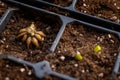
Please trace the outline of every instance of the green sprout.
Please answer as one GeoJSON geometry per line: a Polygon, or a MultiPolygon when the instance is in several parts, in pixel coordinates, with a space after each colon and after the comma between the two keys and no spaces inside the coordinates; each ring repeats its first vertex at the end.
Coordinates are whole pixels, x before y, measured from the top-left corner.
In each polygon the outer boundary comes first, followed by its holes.
{"type": "Polygon", "coordinates": [[[97,53],[101,51],[102,49],[100,45],[96,45],[94,49],[94,52],[97,53]]]}
{"type": "Polygon", "coordinates": [[[80,60],[84,59],[83,58],[79,51],[77,51],[77,53],[75,57],[75,59],[80,61],[80,60]]]}

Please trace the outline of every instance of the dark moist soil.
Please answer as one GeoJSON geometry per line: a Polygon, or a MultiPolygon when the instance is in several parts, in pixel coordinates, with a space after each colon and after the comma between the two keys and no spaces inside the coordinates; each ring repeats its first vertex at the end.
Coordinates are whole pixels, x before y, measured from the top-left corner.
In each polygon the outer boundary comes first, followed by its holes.
{"type": "MultiPolygon", "coordinates": [[[[12,55],[31,62],[38,62],[44,60],[45,60],[49,61],[53,71],[54,71],[68,75],[72,77],[79,78],[81,77],[84,80],[109,80],[113,68],[119,51],[120,51],[120,44],[119,40],[116,35],[89,28],[75,22],[67,25],[64,33],[57,47],[56,51],[52,54],[48,54],[51,46],[60,28],[58,22],[48,24],[47,22],[51,21],[52,20],[42,18],[40,17],[32,16],[35,14],[29,15],[27,14],[29,13],[21,12],[17,12],[11,19],[6,28],[2,33],[0,36],[0,50],[5,54],[12,55]],[[15,38],[17,37],[18,31],[22,28],[28,27],[34,20],[37,29],[43,31],[47,36],[44,42],[40,44],[40,48],[35,48],[35,47],[31,45],[29,50],[26,46],[26,43],[21,42],[21,40],[15,38]],[[93,51],[94,47],[98,44],[102,47],[102,51],[98,53],[94,53],[93,51]],[[81,61],[76,61],[75,56],[78,50],[81,54],[83,58],[81,61]],[[65,60],[62,60],[61,57],[65,57],[65,60]]],[[[25,65],[19,65],[8,60],[0,60],[0,80],[39,80],[34,76],[34,72],[30,68],[25,65]]],[[[54,78],[49,76],[44,79],[46,80],[58,80],[58,78],[54,78]]],[[[116,80],[120,79],[120,75],[116,78],[116,80]]]]}
{"type": "Polygon", "coordinates": [[[75,7],[76,9],[82,12],[93,15],[99,17],[111,20],[119,23],[120,21],[120,15],[119,17],[120,13],[120,0],[78,0],[78,1],[75,7]]]}
{"type": "MultiPolygon", "coordinates": [[[[49,52],[53,42],[58,32],[60,27],[59,22],[56,21],[55,20],[53,25],[52,22],[50,22],[52,19],[51,20],[46,18],[47,19],[44,19],[41,17],[30,16],[29,13],[18,12],[14,14],[16,16],[13,16],[10,20],[10,21],[6,27],[6,29],[1,33],[0,38],[0,51],[6,55],[11,55],[22,59],[27,61],[34,62],[38,62],[44,60],[46,55],[48,55],[49,52]],[[16,38],[20,29],[30,26],[30,25],[32,22],[36,22],[35,23],[37,30],[43,31],[47,36],[46,35],[45,39],[43,43],[40,43],[40,47],[38,48],[34,47],[36,46],[31,45],[29,49],[26,47],[26,43],[21,42],[21,39],[18,39],[16,38]],[[46,22],[49,20],[49,21],[47,24],[46,22]]],[[[32,74],[31,73],[29,77],[29,75],[30,71],[28,67],[27,68],[24,66],[19,66],[18,64],[8,61],[1,60],[0,67],[0,80],[6,80],[6,78],[9,78],[11,80],[37,80],[35,76],[32,74]],[[23,68],[25,69],[25,72],[23,72],[19,71],[23,68]],[[12,75],[11,73],[12,71],[12,75]],[[7,76],[6,74],[7,72],[7,76]]]]}
{"type": "Polygon", "coordinates": [[[13,62],[12,62],[5,60],[0,60],[0,80],[40,80],[36,78],[32,72],[33,71],[29,68],[22,65],[19,65],[13,62]],[[25,71],[21,72],[21,69],[25,69],[25,71]]]}
{"type": "Polygon", "coordinates": [[[114,64],[118,53],[120,50],[120,43],[118,39],[114,35],[102,32],[98,30],[98,31],[94,29],[91,29],[87,27],[81,25],[77,23],[72,23],[67,26],[63,35],[55,52],[54,55],[48,56],[48,60],[53,68],[54,71],[58,71],[58,72],[62,73],[78,78],[81,76],[82,78],[82,80],[105,80],[110,79],[111,73],[113,69],[114,64]],[[77,51],[79,51],[83,57],[83,60],[79,61],[75,60],[75,58],[74,57],[77,51]],[[99,53],[94,53],[93,50],[96,45],[100,45],[102,47],[102,51],[99,53]],[[65,57],[65,60],[61,60],[62,55],[63,56],[65,57]]]}
{"type": "MultiPolygon", "coordinates": [[[[120,45],[119,41],[116,36],[111,34],[98,31],[95,30],[87,27],[87,28],[77,23],[72,23],[68,25],[67,26],[63,35],[55,52],[55,53],[49,55],[48,53],[41,52],[42,49],[33,49],[33,47],[30,48],[32,49],[27,49],[25,44],[23,44],[19,41],[18,41],[13,38],[11,38],[11,41],[9,36],[16,36],[15,33],[17,30],[18,27],[22,27],[25,25],[21,26],[13,26],[14,24],[18,24],[21,22],[25,23],[27,20],[28,19],[24,19],[24,21],[22,16],[16,14],[16,16],[21,16],[17,18],[19,18],[20,22],[16,23],[17,22],[12,23],[10,22],[7,27],[2,34],[1,38],[4,42],[3,44],[2,42],[0,48],[2,48],[1,50],[3,53],[11,55],[16,56],[25,60],[31,61],[32,62],[36,62],[40,61],[45,60],[49,61],[51,66],[54,71],[58,72],[74,77],[78,78],[81,76],[83,80],[104,80],[109,79],[112,70],[119,50],[120,46],[119,43],[120,45]],[[83,57],[83,60],[79,61],[75,60],[74,55],[75,57],[76,51],[79,51],[83,57]],[[98,43],[102,48],[102,51],[99,53],[95,53],[94,54],[93,49],[98,43]],[[64,61],[59,58],[62,56],[66,57],[64,61]],[[5,35],[5,33],[6,31],[11,33],[5,35]],[[16,28],[12,31],[11,31],[13,27],[14,28],[16,28]],[[18,45],[18,44],[22,44],[23,45],[18,45]],[[6,46],[6,45],[8,45],[7,49],[6,46]],[[5,38],[5,42],[4,40],[3,38],[5,38]],[[31,51],[32,53],[28,52],[31,51]],[[9,26],[11,25],[12,27],[9,26]]],[[[1,79],[3,80],[6,78],[10,78],[10,80],[16,79],[19,80],[23,80],[27,79],[31,80],[35,80],[38,79],[34,77],[33,72],[32,73],[30,76],[29,73],[32,70],[25,66],[20,66],[16,64],[9,61],[5,61],[1,60],[1,64],[0,66],[2,70],[1,71],[1,79]],[[19,71],[23,68],[26,70],[23,72],[19,71]],[[11,74],[11,72],[14,72],[15,75],[11,74]],[[7,73],[8,73],[8,75],[4,75],[7,73]]],[[[48,77],[44,79],[50,79],[52,80],[54,78],[48,77]]],[[[48,48],[46,48],[45,51],[48,50],[48,48]]],[[[40,19],[39,22],[40,20],[42,24],[42,22],[40,19]]]]}
{"type": "Polygon", "coordinates": [[[45,1],[56,4],[60,6],[66,7],[70,5],[72,2],[72,0],[43,0],[45,1]]]}
{"type": "MultiPolygon", "coordinates": [[[[106,19],[117,22],[119,23],[120,21],[120,15],[119,17],[120,13],[120,1],[118,0],[78,0],[75,6],[75,9],[84,13],[91,14],[92,15],[106,19]]],[[[69,1],[70,0],[66,1],[59,0],[61,1],[57,0],[44,0],[61,6],[65,5],[68,6],[67,4],[69,3],[70,5],[72,1],[71,0],[69,1]]],[[[55,8],[50,8],[50,6],[48,10],[49,10],[62,14],[55,8]]],[[[65,14],[64,12],[65,15],[68,15],[68,13],[65,14]]],[[[63,12],[61,13],[63,14],[63,12]]]]}
{"type": "Polygon", "coordinates": [[[5,10],[8,8],[7,4],[1,1],[0,2],[0,17],[1,17],[3,13],[4,15],[5,10]]]}
{"type": "Polygon", "coordinates": [[[49,24],[45,22],[49,21],[49,23],[50,23],[50,19],[43,19],[42,17],[38,17],[27,15],[30,13],[28,13],[19,12],[13,15],[16,15],[12,17],[6,28],[2,33],[0,36],[0,45],[1,43],[0,47],[0,51],[7,55],[7,54],[12,55],[13,55],[22,59],[29,61],[33,61],[37,62],[43,60],[42,56],[44,56],[48,53],[49,53],[51,47],[54,40],[56,36],[59,31],[60,26],[58,22],[56,21],[54,21],[54,24],[49,24]],[[23,41],[19,38],[17,38],[18,33],[20,29],[30,26],[32,22],[34,22],[36,27],[38,31],[42,31],[48,36],[46,36],[44,41],[43,42],[39,42],[40,47],[38,48],[37,49],[34,45],[30,45],[30,48],[27,48],[26,42],[21,42],[23,41]],[[35,57],[31,59],[30,57],[35,57]]]}

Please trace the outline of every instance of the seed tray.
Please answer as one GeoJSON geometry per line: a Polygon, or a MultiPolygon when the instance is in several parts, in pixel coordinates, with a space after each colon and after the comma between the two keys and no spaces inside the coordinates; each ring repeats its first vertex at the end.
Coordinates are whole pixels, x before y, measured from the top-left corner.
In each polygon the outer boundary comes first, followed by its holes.
{"type": "Polygon", "coordinates": [[[82,25],[76,22],[74,22],[67,25],[63,34],[55,51],[55,53],[53,57],[50,57],[47,59],[53,65],[60,65],[53,68],[54,71],[58,71],[58,72],[67,74],[68,75],[73,76],[77,78],[79,74],[82,78],[82,80],[87,80],[92,79],[90,80],[97,79],[104,79],[100,77],[100,73],[103,74],[101,73],[105,74],[101,77],[105,76],[104,77],[105,80],[106,80],[107,76],[109,76],[112,70],[112,66],[114,66],[115,60],[118,57],[114,55],[119,52],[117,50],[118,48],[119,40],[115,40],[115,39],[112,34],[107,34],[109,33],[102,32],[99,30],[93,29],[84,25],[82,25]],[[98,44],[102,46],[102,52],[97,54],[96,54],[92,51],[94,47],[97,43],[98,44]],[[78,62],[74,60],[74,55],[75,55],[77,51],[79,51],[83,57],[83,60],[78,62]],[[116,43],[111,43],[110,38],[108,38],[108,35],[111,35],[114,42],[116,43]],[[62,61],[60,58],[63,56],[66,59],[62,61]],[[50,60],[53,58],[54,60],[55,61],[50,60]],[[66,72],[69,70],[70,70],[70,72],[66,72]],[[70,74],[72,72],[75,74],[70,74]],[[104,57],[105,55],[106,57],[106,58],[104,57]],[[89,77],[84,77],[87,76],[89,77]],[[58,59],[60,60],[57,60],[58,59]],[[97,75],[94,75],[95,74],[97,75]]]}
{"type": "MultiPolygon", "coordinates": [[[[3,30],[3,28],[5,28],[5,26],[12,15],[11,15],[13,12],[18,11],[18,9],[9,8],[4,15],[2,16],[1,21],[2,24],[1,24],[2,30],[3,30]],[[7,21],[7,22],[6,21],[7,21]],[[4,23],[3,23],[4,22],[4,23]],[[4,25],[3,24],[4,24],[4,25]]],[[[1,58],[8,59],[17,62],[17,63],[22,63],[22,64],[25,64],[29,66],[32,67],[32,66],[30,66],[29,64],[32,64],[32,63],[29,63],[30,62],[23,61],[12,56],[4,56],[4,55],[2,55],[2,53],[1,53],[1,58]]],[[[46,72],[46,69],[45,72],[44,71],[45,75],[48,75],[49,74],[49,75],[56,76],[60,78],[62,77],[62,79],[70,79],[70,80],[75,80],[75,78],[69,77],[62,74],[56,73],[56,72],[50,72],[50,70],[46,72]],[[46,73],[49,72],[48,74],[46,73]]],[[[40,76],[37,76],[38,74],[42,74],[42,73],[38,73],[36,75],[38,78],[42,78],[45,77],[44,75],[41,75],[41,77],[40,76]]],[[[45,63],[46,64],[46,62],[49,68],[50,69],[49,64],[47,61],[44,61],[42,63],[45,63]]],[[[46,16],[48,20],[49,17],[50,19],[53,20],[50,18],[51,16],[48,16],[48,15],[46,16]]],[[[56,18],[57,16],[52,15],[52,17],[56,18]]],[[[53,22],[50,22],[50,24],[53,22]]],[[[38,70],[35,70],[37,72],[38,70]]],[[[39,72],[41,72],[40,70],[39,72]]],[[[39,64],[36,64],[39,65],[39,64]]],[[[58,18],[59,19],[59,18],[58,18]]],[[[56,20],[57,21],[57,20],[56,20]]],[[[54,22],[55,22],[55,21],[54,22]]],[[[57,22],[58,23],[58,22],[57,22]]],[[[41,62],[40,62],[41,63],[41,62]]],[[[33,64],[34,65],[34,64],[33,64]]],[[[34,69],[34,68],[33,69],[34,69]]],[[[35,68],[36,69],[36,68],[35,68]]],[[[46,68],[47,69],[47,68],[46,68]]]]}
{"type": "MultiPolygon", "coordinates": [[[[99,17],[103,18],[117,22],[120,22],[119,17],[119,8],[120,10],[119,1],[117,0],[113,0],[115,1],[111,0],[107,1],[108,0],[101,0],[103,1],[99,0],[96,1],[92,0],[88,1],[90,0],[83,1],[85,0],[77,0],[76,4],[75,5],[75,9],[81,12],[93,15],[99,17]]],[[[53,1],[49,0],[42,0],[45,1],[59,5],[61,5],[61,6],[65,4],[65,3],[69,3],[73,0],[64,1],[66,0],[62,1],[63,0],[59,1],[59,0],[58,1],[52,0],[53,1]]]]}
{"type": "MultiPolygon", "coordinates": [[[[113,29],[107,28],[102,26],[101,28],[101,24],[99,27],[98,25],[89,23],[89,20],[88,22],[84,20],[75,19],[77,17],[72,18],[62,15],[47,11],[43,9],[39,9],[41,8],[39,6],[35,6],[35,4],[28,3],[31,5],[27,5],[29,4],[25,2],[24,4],[24,2],[20,2],[16,0],[7,0],[5,1],[10,1],[10,2],[18,4],[22,7],[26,7],[26,9],[30,8],[28,9],[32,10],[30,9],[35,10],[42,13],[53,15],[57,16],[60,20],[61,24],[62,22],[62,27],[60,29],[59,33],[58,33],[56,38],[50,50],[50,53],[54,52],[55,49],[64,31],[66,25],[71,22],[76,21],[83,24],[88,26],[91,27],[102,30],[106,32],[108,32],[118,35],[118,38],[120,34],[119,31],[119,24],[114,22],[111,23],[111,20],[110,23],[111,24],[113,24],[111,25],[115,24],[115,28],[113,29]]],[[[117,74],[119,66],[119,56],[116,62],[114,70],[113,69],[113,74],[111,75],[113,75],[117,74]]],[[[107,25],[109,24],[109,23],[108,21],[107,25]]],[[[67,78],[62,78],[65,79],[67,78]]],[[[84,17],[82,18],[84,19],[84,17]]],[[[105,20],[107,21],[109,20],[105,20]]]]}
{"type": "Polygon", "coordinates": [[[55,7],[62,11],[64,11],[68,12],[69,16],[68,14],[67,16],[74,18],[78,20],[80,20],[84,22],[86,22],[90,24],[93,24],[97,26],[104,27],[109,29],[113,29],[118,30],[119,33],[118,27],[119,29],[118,25],[119,27],[119,23],[114,22],[104,19],[100,18],[87,14],[85,14],[76,10],[74,7],[77,1],[78,0],[73,0],[72,4],[71,5],[67,7],[63,7],[50,3],[47,2],[43,0],[36,0],[34,1],[30,0],[29,3],[30,4],[31,4],[34,6],[42,8],[45,7],[55,7]],[[35,3],[33,4],[31,3],[35,3]],[[105,24],[102,24],[103,23],[105,24]]]}

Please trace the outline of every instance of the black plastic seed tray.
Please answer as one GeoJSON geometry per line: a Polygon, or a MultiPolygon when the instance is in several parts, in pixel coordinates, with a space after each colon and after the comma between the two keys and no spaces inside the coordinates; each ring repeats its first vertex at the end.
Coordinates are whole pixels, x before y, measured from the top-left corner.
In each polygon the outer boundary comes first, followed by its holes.
{"type": "MultiPolygon", "coordinates": [[[[51,15],[57,16],[61,19],[62,23],[62,26],[59,33],[58,34],[56,39],[53,44],[53,45],[50,50],[52,52],[54,52],[55,48],[57,45],[62,34],[64,30],[66,25],[71,22],[76,21],[81,23],[82,24],[98,29],[109,32],[114,34],[118,34],[116,35],[120,36],[120,24],[115,22],[110,21],[105,19],[98,18],[90,15],[85,14],[80,12],[74,11],[70,9],[72,7],[65,9],[67,8],[60,7],[53,4],[51,4],[47,2],[40,0],[33,0],[35,1],[31,0],[24,1],[18,0],[5,0],[12,3],[18,4],[20,4],[16,6],[24,7],[22,8],[27,7],[30,9],[34,9],[33,10],[35,9],[39,11],[40,9],[41,13],[45,13],[51,15]],[[73,17],[69,17],[62,15],[52,12],[42,9],[41,10],[41,6],[42,4],[47,5],[45,6],[49,7],[48,5],[52,6],[56,6],[56,7],[64,10],[65,11],[71,12],[70,13],[71,15],[72,13],[73,17]],[[76,16],[78,17],[75,17],[76,16]]],[[[75,3],[74,0],[73,1],[73,3],[75,3]]],[[[73,6],[74,8],[74,5],[73,6]]]]}
{"type": "MultiPolygon", "coordinates": [[[[6,59],[16,62],[20,64],[25,64],[33,68],[35,72],[36,77],[41,78],[39,79],[43,78],[48,75],[54,76],[65,80],[77,80],[74,78],[70,77],[66,75],[55,72],[52,71],[49,65],[49,62],[45,61],[41,61],[41,62],[34,64],[36,63],[31,63],[27,61],[25,61],[21,59],[8,55],[4,55],[3,53],[0,53],[0,59],[6,59]]],[[[18,11],[18,9],[10,8],[9,7],[1,18],[0,21],[1,25],[0,23],[1,28],[0,26],[1,33],[5,28],[5,27],[9,21],[10,17],[12,16],[14,12],[18,11]]],[[[55,18],[59,16],[55,16],[50,14],[46,16],[50,18],[51,16],[55,18]]],[[[60,35],[60,31],[59,34],[57,35],[60,35]]],[[[58,17],[57,19],[59,19],[58,17]]]]}
{"type": "MultiPolygon", "coordinates": [[[[104,19],[100,18],[87,14],[83,13],[78,11],[74,8],[77,1],[78,0],[73,0],[72,4],[71,5],[67,7],[63,7],[50,3],[43,0],[30,0],[24,1],[16,0],[14,1],[18,1],[29,4],[30,5],[35,6],[39,8],[44,7],[42,6],[47,7],[52,7],[50,6],[55,7],[56,7],[61,10],[64,11],[68,12],[70,14],[68,16],[77,20],[85,22],[90,24],[94,24],[93,27],[94,25],[102,27],[109,29],[112,29],[117,31],[120,32],[120,26],[119,28],[120,24],[115,22],[114,22],[104,19]]],[[[7,1],[11,1],[13,0],[9,0],[7,1]]]]}
{"type": "MultiPolygon", "coordinates": [[[[50,53],[52,53],[54,52],[59,41],[62,35],[67,24],[71,22],[78,22],[84,25],[97,29],[114,34],[116,34],[119,38],[120,40],[120,24],[118,23],[117,23],[107,20],[99,18],[86,14],[79,12],[74,9],[75,4],[77,0],[73,0],[73,3],[68,7],[64,7],[58,6],[54,4],[49,3],[42,0],[29,0],[25,1],[17,0],[4,0],[6,1],[16,5],[17,6],[21,7],[21,9],[34,10],[38,12],[39,13],[43,13],[44,15],[48,15],[52,17],[56,17],[60,20],[61,24],[61,27],[50,49],[50,53]],[[41,8],[41,6],[45,6],[47,7],[51,6],[56,7],[62,10],[67,11],[70,13],[70,16],[67,16],[52,12],[46,10],[41,8]]],[[[47,75],[51,75],[67,80],[74,80],[76,79],[68,76],[65,76],[65,75],[54,72],[51,71],[53,70],[51,70],[47,61],[43,61],[35,64],[25,61],[22,60],[14,57],[12,56],[6,56],[1,53],[0,58],[7,59],[14,61],[21,64],[25,64],[33,68],[35,72],[36,76],[36,77],[41,78],[45,77],[47,75]]],[[[6,12],[2,17],[0,20],[0,25],[1,27],[0,26],[1,33],[2,31],[5,27],[5,26],[9,20],[12,12],[16,10],[17,9],[9,8],[6,12]]],[[[112,77],[116,76],[119,70],[120,62],[120,52],[119,54],[115,64],[114,68],[111,75],[112,75],[112,77]]]]}
{"type": "Polygon", "coordinates": [[[28,65],[28,66],[33,68],[35,72],[35,75],[36,77],[41,79],[42,78],[43,78],[48,75],[50,75],[66,80],[76,80],[76,79],[62,74],[55,72],[54,73],[51,69],[48,61],[43,61],[36,63],[31,63],[27,61],[25,61],[21,59],[8,55],[6,56],[7,55],[3,55],[3,53],[0,53],[0,59],[6,59],[16,62],[20,64],[24,64],[28,65]]]}

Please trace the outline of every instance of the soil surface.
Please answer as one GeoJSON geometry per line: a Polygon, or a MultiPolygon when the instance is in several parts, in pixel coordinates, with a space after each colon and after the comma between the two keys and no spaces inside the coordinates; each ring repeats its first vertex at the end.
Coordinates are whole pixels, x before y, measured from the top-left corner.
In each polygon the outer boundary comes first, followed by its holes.
{"type": "Polygon", "coordinates": [[[119,17],[120,13],[120,0],[78,0],[78,1],[75,7],[76,7],[76,9],[82,12],[93,15],[99,17],[111,20],[119,23],[120,21],[120,15],[119,17]]]}
{"type": "Polygon", "coordinates": [[[117,44],[120,44],[119,41],[114,35],[95,30],[81,25],[77,23],[72,23],[67,26],[63,35],[60,41],[55,54],[48,58],[50,62],[51,66],[55,66],[53,68],[54,71],[57,71],[61,73],[66,73],[64,74],[70,75],[77,78],[82,77],[82,80],[105,80],[110,79],[111,72],[113,68],[120,46],[120,45],[117,44]],[[77,51],[79,51],[83,57],[83,60],[79,61],[75,60],[75,58],[74,56],[76,55],[77,51]],[[99,53],[94,53],[93,50],[96,45],[100,45],[102,47],[102,51],[99,53]],[[65,56],[65,60],[62,60],[61,57],[65,56]]]}
{"type": "MultiPolygon", "coordinates": [[[[114,21],[119,23],[120,21],[120,15],[119,17],[120,13],[120,1],[118,0],[78,0],[75,6],[75,9],[81,12],[93,15],[99,17],[104,18],[109,20],[114,21]]],[[[52,3],[59,5],[62,5],[60,6],[65,5],[67,6],[68,3],[73,2],[71,0],[69,1],[70,0],[66,1],[63,2],[62,0],[60,4],[59,0],[44,0],[49,2],[52,3]]],[[[54,11],[56,11],[55,9],[54,11]]]]}
{"type": "MultiPolygon", "coordinates": [[[[6,29],[1,33],[0,38],[0,51],[7,55],[12,55],[31,62],[38,62],[44,60],[46,60],[50,62],[50,67],[51,65],[52,70],[78,79],[82,78],[84,80],[109,80],[118,54],[119,51],[120,53],[120,43],[118,38],[116,35],[93,29],[88,26],[82,25],[76,22],[71,23],[67,25],[63,35],[62,36],[60,41],[55,52],[51,54],[49,54],[49,50],[60,28],[60,25],[58,21],[52,22],[51,23],[51,19],[44,18],[32,15],[33,16],[27,14],[31,14],[29,13],[22,11],[14,14],[10,20],[10,21],[6,27],[6,29]],[[37,29],[38,30],[42,31],[47,35],[42,43],[40,41],[40,47],[38,48],[34,47],[36,46],[31,45],[29,49],[26,47],[26,43],[21,41],[21,39],[17,39],[16,36],[18,35],[18,31],[23,28],[30,26],[30,25],[34,21],[37,29]],[[82,55],[83,59],[79,61],[75,59],[75,57],[78,50],[82,55]],[[95,53],[93,50],[96,45],[100,45],[102,49],[99,53],[95,53]]],[[[34,72],[32,69],[25,65],[20,65],[11,61],[7,60],[0,60],[0,80],[39,80],[34,76],[34,72]]],[[[69,4],[64,2],[66,1],[61,1],[61,4],[58,0],[53,0],[53,3],[58,4],[64,6],[69,4]]],[[[42,80],[58,80],[58,78],[54,78],[49,76],[42,80]]],[[[116,79],[116,80],[120,79],[120,72],[119,74],[116,79]]],[[[109,16],[107,15],[106,15],[107,19],[111,19],[107,17],[109,16]]],[[[95,16],[96,16],[97,12],[96,14],[93,12],[95,16]]],[[[81,2],[81,1],[82,0],[78,1],[81,2]]],[[[107,11],[106,8],[105,11],[107,11]]],[[[92,12],[88,14],[93,13],[92,12]]]]}
{"type": "Polygon", "coordinates": [[[56,21],[54,21],[54,24],[50,24],[46,23],[46,21],[44,20],[48,20],[50,19],[44,19],[41,17],[37,17],[28,15],[28,13],[23,13],[24,11],[22,12],[18,12],[13,15],[16,15],[12,17],[6,28],[2,33],[0,36],[0,42],[1,46],[0,44],[0,49],[3,53],[7,55],[7,54],[12,55],[16,55],[16,57],[18,57],[28,61],[32,61],[36,61],[36,62],[44,59],[45,58],[41,58],[44,53],[45,56],[47,52],[48,53],[56,36],[59,31],[60,26],[58,22],[56,21]],[[17,38],[19,30],[30,26],[33,21],[35,23],[35,27],[38,28],[35,30],[44,32],[46,36],[44,41],[43,42],[39,42],[40,47],[38,48],[31,44],[29,49],[27,46],[26,40],[25,42],[22,42],[22,36],[21,38],[17,38]],[[30,56],[31,57],[32,57],[34,56],[33,60],[31,60],[30,56]],[[37,55],[42,55],[40,56],[37,55]]]}
{"type": "MultiPolygon", "coordinates": [[[[5,30],[1,33],[0,38],[0,51],[6,55],[10,55],[21,58],[21,59],[32,62],[38,62],[44,60],[46,55],[49,53],[50,49],[50,47],[51,47],[54,40],[59,30],[60,26],[58,22],[56,21],[54,21],[54,24],[51,24],[49,21],[49,24],[45,22],[47,21],[45,20],[47,20],[51,21],[48,19],[44,19],[41,17],[37,17],[28,15],[28,13],[23,13],[24,11],[20,12],[18,12],[14,14],[10,20],[10,21],[7,26],[5,30]],[[44,42],[39,43],[40,45],[39,49],[38,47],[37,49],[34,45],[30,45],[30,47],[28,50],[26,42],[22,42],[20,38],[19,40],[17,37],[19,30],[24,28],[30,26],[32,22],[34,22],[37,29],[37,30],[42,31],[46,34],[46,36],[44,42]]],[[[16,64],[12,62],[12,63],[8,61],[7,62],[3,61],[1,61],[0,67],[1,67],[2,70],[0,71],[2,78],[1,76],[1,80],[4,80],[9,77],[10,79],[11,80],[16,80],[14,79],[21,80],[26,80],[24,79],[32,80],[36,80],[35,76],[34,78],[30,77],[28,79],[27,74],[29,74],[28,68],[22,75],[17,73],[20,72],[21,68],[20,66],[15,66],[16,64]],[[8,69],[4,69],[3,70],[2,67],[5,68],[6,64],[7,65],[9,66],[8,69]],[[16,74],[19,76],[14,75],[13,73],[11,76],[10,72],[11,73],[10,71],[14,72],[16,74]],[[8,75],[4,75],[7,73],[8,73],[8,75]],[[23,77],[22,78],[20,77],[22,76],[23,77]],[[25,77],[26,75],[26,79],[25,77]],[[5,70],[7,71],[4,71],[5,70]],[[6,73],[3,73],[4,72],[6,73]]],[[[24,66],[23,67],[25,70],[24,66]]]]}

